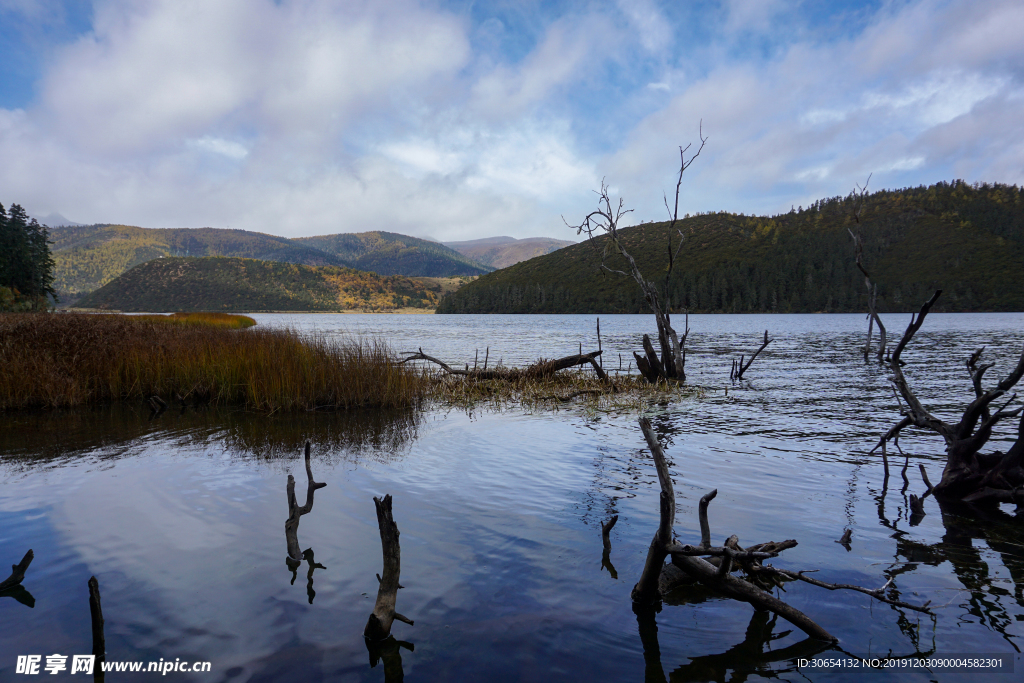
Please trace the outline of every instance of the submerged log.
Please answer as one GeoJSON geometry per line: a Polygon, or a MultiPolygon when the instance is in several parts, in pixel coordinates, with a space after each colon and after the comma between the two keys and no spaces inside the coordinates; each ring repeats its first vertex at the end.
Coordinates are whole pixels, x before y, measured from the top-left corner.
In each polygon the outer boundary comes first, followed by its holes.
{"type": "Polygon", "coordinates": [[[767,329],[765,330],[762,344],[756,352],[752,355],[748,361],[744,365],[744,356],[741,356],[738,362],[734,361],[730,378],[734,380],[741,380],[744,374],[749,368],[759,354],[766,348],[769,343],[774,340],[769,338],[767,329]]]}
{"type": "Polygon", "coordinates": [[[374,610],[369,617],[364,630],[364,638],[373,641],[383,641],[391,635],[391,628],[395,619],[413,625],[414,621],[400,614],[395,610],[400,576],[400,556],[399,531],[392,514],[392,496],[388,494],[382,499],[374,498],[382,546],[383,562],[383,573],[379,578],[379,587],[374,610]]]}
{"type": "Polygon", "coordinates": [[[808,578],[804,573],[778,569],[760,564],[762,560],[778,556],[780,552],[797,544],[795,540],[760,544],[744,550],[734,535],[721,547],[710,547],[710,526],[707,520],[707,507],[718,491],[708,492],[702,499],[699,510],[702,540],[699,546],[682,545],[672,539],[676,508],[674,490],[664,452],[650,423],[646,418],[640,418],[640,425],[652,453],[661,488],[659,526],[648,550],[647,560],[640,578],[633,590],[632,597],[639,609],[650,609],[659,604],[666,587],[661,580],[666,558],[671,555],[673,569],[681,571],[689,581],[699,583],[724,596],[749,603],[756,609],[770,611],[784,618],[812,638],[827,642],[837,642],[836,638],[805,614],[757,586],[753,581],[759,579],[771,581],[777,586],[781,580],[798,580],[831,590],[844,589],[862,592],[880,601],[929,614],[928,604],[918,606],[887,598],[884,594],[892,580],[877,590],[844,584],[832,584],[808,578]],[[731,575],[735,570],[743,570],[751,581],[731,575]]]}
{"type": "Polygon", "coordinates": [[[29,549],[18,564],[12,566],[12,571],[11,575],[0,583],[0,591],[11,589],[20,584],[23,580],[27,569],[34,558],[34,551],[29,549]]]}

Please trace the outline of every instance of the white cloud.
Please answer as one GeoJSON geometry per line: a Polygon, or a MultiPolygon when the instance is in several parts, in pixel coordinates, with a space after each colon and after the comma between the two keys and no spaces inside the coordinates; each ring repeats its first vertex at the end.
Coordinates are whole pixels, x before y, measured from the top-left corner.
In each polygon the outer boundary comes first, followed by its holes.
{"type": "Polygon", "coordinates": [[[831,41],[778,24],[793,8],[780,2],[730,1],[708,11],[712,37],[694,45],[654,2],[588,5],[588,14],[549,15],[544,7],[522,10],[537,32],[516,33],[515,16],[480,23],[414,0],[333,2],[325,0],[96,0],[93,30],[51,53],[34,102],[15,110],[0,109],[0,200],[17,201],[36,214],[56,211],[80,221],[118,221],[154,227],[236,227],[289,235],[382,229],[450,239],[495,235],[563,234],[560,218],[585,214],[603,177],[622,190],[636,220],[663,218],[662,191],[674,187],[679,145],[694,141],[702,118],[709,144],[683,182],[682,210],[774,211],[847,191],[874,171],[873,187],[925,183],[960,176],[970,180],[1024,182],[1024,143],[1019,133],[1024,91],[1024,6],[1013,1],[922,0],[883,6],[859,31],[831,41]],[[771,40],[770,59],[741,48],[752,34],[771,40]]]}

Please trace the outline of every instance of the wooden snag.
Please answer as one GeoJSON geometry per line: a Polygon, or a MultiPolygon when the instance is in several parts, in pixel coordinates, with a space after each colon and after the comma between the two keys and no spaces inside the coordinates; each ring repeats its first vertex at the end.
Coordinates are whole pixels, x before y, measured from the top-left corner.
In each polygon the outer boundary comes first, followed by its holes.
{"type": "Polygon", "coordinates": [[[102,664],[106,659],[104,625],[98,581],[94,576],[88,580],[89,600],[91,620],[92,640],[92,653],[95,657],[94,662],[94,680],[102,682],[105,678],[102,664]]]}
{"type": "Polygon", "coordinates": [[[391,634],[391,628],[395,619],[413,625],[414,621],[395,611],[400,575],[400,559],[399,530],[393,519],[391,494],[386,494],[383,499],[374,498],[382,546],[383,562],[383,572],[379,579],[379,587],[374,609],[370,616],[364,629],[364,638],[370,641],[385,641],[391,634]]]}
{"type": "Polygon", "coordinates": [[[12,571],[11,575],[0,583],[0,591],[7,590],[21,584],[25,576],[25,573],[34,558],[34,551],[29,549],[18,564],[12,565],[12,571]]]}
{"type": "Polygon", "coordinates": [[[307,491],[305,505],[298,506],[295,491],[295,478],[289,473],[286,490],[288,503],[289,516],[285,524],[285,528],[289,568],[294,571],[302,560],[305,554],[301,550],[297,536],[297,532],[301,516],[310,513],[313,507],[315,490],[326,486],[328,484],[321,482],[315,482],[312,475],[310,461],[311,444],[307,441],[305,445],[304,460],[307,477],[307,491]]]}

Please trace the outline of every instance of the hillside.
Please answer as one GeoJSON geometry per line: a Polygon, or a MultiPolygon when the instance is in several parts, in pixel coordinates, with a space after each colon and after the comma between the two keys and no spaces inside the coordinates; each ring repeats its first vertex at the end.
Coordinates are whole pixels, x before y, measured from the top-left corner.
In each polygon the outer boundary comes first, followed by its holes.
{"type": "Polygon", "coordinates": [[[55,285],[61,299],[72,299],[101,287],[134,266],[161,256],[233,256],[311,265],[347,265],[343,260],[309,246],[298,244],[286,238],[240,230],[204,229],[150,229],[119,225],[58,226],[49,230],[55,266],[55,285]]]}
{"type": "Polygon", "coordinates": [[[101,224],[84,226],[61,226],[50,229],[51,247],[55,264],[55,287],[62,302],[74,302],[81,296],[104,285],[134,266],[162,256],[198,257],[211,256],[238,257],[315,266],[343,266],[385,275],[444,277],[480,275],[491,270],[442,245],[391,233],[364,233],[293,239],[241,230],[205,228],[151,229],[130,226],[101,224]]]}
{"type": "Polygon", "coordinates": [[[575,243],[571,241],[548,238],[530,238],[520,239],[504,236],[474,240],[443,243],[448,247],[480,263],[499,269],[539,256],[547,254],[575,243]]]}
{"type": "Polygon", "coordinates": [[[394,233],[375,231],[360,233],[350,233],[300,238],[295,238],[294,242],[318,249],[342,259],[353,268],[390,275],[413,275],[437,277],[470,276],[480,275],[494,270],[442,244],[394,233]]]}
{"type": "MultiPolygon", "coordinates": [[[[865,283],[856,268],[849,227],[859,231],[864,241],[864,262],[879,288],[879,307],[882,312],[913,311],[938,287],[946,290],[935,310],[956,311],[1024,311],[1024,189],[1003,185],[972,186],[958,181],[925,187],[876,192],[866,199],[859,227],[853,220],[853,199],[837,197],[816,202],[811,207],[772,217],[756,217],[722,213],[689,216],[677,226],[687,236],[668,287],[673,308],[701,312],[858,312],[866,310],[865,283]]],[[[634,281],[599,269],[605,239],[598,238],[483,276],[442,300],[437,313],[532,312],[559,313],[634,313],[648,310],[634,281]]],[[[650,223],[619,230],[626,247],[648,277],[662,283],[667,265],[668,224],[650,223]]],[[[609,268],[625,268],[622,257],[608,258],[609,268]]]]}
{"type": "Polygon", "coordinates": [[[444,291],[452,290],[452,283],[439,278],[411,278],[399,276],[383,276],[335,266],[312,266],[238,258],[210,257],[172,257],[154,259],[134,267],[78,302],[78,307],[110,310],[162,312],[169,311],[294,311],[327,312],[351,310],[386,312],[400,308],[433,309],[444,291]]]}

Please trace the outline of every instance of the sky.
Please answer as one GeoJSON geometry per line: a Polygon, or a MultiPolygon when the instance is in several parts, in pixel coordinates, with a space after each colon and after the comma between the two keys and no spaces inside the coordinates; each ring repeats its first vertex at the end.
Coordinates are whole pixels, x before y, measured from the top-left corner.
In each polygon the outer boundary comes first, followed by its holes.
{"type": "Polygon", "coordinates": [[[37,217],[57,213],[79,223],[118,223],[148,227],[232,227],[291,237],[378,229],[447,241],[495,236],[577,238],[569,228],[595,207],[602,181],[633,210],[623,224],[666,219],[664,194],[674,195],[680,145],[706,146],[682,179],[680,214],[718,210],[768,215],[848,192],[871,177],[870,189],[896,188],[956,179],[1024,185],[1024,2],[1008,1],[809,2],[772,0],[553,2],[258,0],[0,0],[0,203],[19,203],[37,217]]]}

